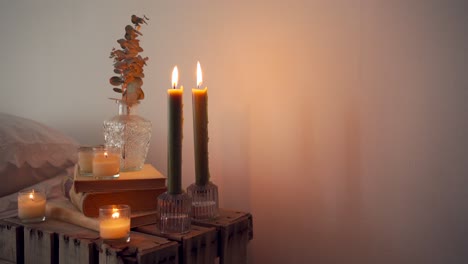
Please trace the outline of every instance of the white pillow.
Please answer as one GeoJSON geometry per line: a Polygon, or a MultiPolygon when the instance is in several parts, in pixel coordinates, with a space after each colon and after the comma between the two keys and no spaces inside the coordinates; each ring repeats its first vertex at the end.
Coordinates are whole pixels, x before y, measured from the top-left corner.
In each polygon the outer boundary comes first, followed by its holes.
{"type": "Polygon", "coordinates": [[[19,190],[58,175],[77,161],[77,153],[78,143],[73,139],[56,130],[38,122],[8,114],[0,113],[0,197],[16,192],[19,190]]]}

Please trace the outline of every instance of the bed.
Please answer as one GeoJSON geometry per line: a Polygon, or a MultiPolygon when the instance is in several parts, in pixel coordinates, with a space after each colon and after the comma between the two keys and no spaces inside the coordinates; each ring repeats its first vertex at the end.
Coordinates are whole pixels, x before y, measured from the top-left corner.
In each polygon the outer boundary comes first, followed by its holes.
{"type": "Polygon", "coordinates": [[[77,161],[77,154],[78,142],[72,138],[46,125],[36,121],[6,113],[0,113],[0,219],[17,216],[17,193],[22,190],[31,188],[43,190],[46,194],[48,200],[56,200],[67,199],[69,189],[72,183],[73,170],[74,166],[77,161]]]}

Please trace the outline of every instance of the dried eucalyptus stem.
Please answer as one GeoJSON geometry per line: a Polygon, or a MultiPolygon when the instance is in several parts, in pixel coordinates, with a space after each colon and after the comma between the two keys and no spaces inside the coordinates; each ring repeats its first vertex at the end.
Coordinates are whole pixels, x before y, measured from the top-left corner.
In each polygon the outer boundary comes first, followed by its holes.
{"type": "Polygon", "coordinates": [[[125,28],[125,37],[116,41],[120,44],[121,49],[117,49],[113,48],[109,57],[113,59],[114,71],[119,76],[112,76],[109,81],[114,86],[121,86],[112,88],[114,91],[122,94],[122,100],[126,102],[129,106],[136,103],[140,100],[144,99],[144,93],[142,89],[144,73],[143,72],[143,68],[146,64],[148,57],[142,57],[138,54],[144,50],[140,46],[138,37],[143,35],[140,31],[141,25],[146,23],[149,19],[145,16],[142,18],[132,14],[131,19],[133,25],[127,25],[125,28]]]}

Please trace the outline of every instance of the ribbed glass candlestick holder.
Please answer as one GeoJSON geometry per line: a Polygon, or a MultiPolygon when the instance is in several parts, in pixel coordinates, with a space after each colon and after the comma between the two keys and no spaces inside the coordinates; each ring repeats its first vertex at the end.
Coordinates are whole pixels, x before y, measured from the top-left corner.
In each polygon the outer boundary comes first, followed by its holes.
{"type": "Polygon", "coordinates": [[[195,183],[190,185],[187,189],[187,193],[192,199],[192,218],[198,220],[208,220],[216,218],[219,214],[218,189],[216,185],[209,181],[206,185],[198,185],[195,183]]]}
{"type": "Polygon", "coordinates": [[[165,192],[158,197],[157,204],[158,218],[159,216],[158,227],[160,232],[164,234],[181,234],[186,233],[190,231],[191,223],[192,205],[192,201],[188,194],[184,192],[177,194],[172,194],[165,192]]]}

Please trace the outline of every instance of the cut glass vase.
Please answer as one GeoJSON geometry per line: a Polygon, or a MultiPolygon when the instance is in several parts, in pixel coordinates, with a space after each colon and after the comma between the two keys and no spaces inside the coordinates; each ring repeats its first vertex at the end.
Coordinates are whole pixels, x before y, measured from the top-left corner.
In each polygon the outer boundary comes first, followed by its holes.
{"type": "Polygon", "coordinates": [[[137,113],[139,103],[128,105],[125,101],[119,100],[118,103],[118,114],[108,120],[104,121],[104,137],[106,146],[116,147],[121,149],[121,154],[120,171],[134,171],[141,170],[145,162],[149,147],[151,136],[151,122],[140,116],[137,113]]]}

